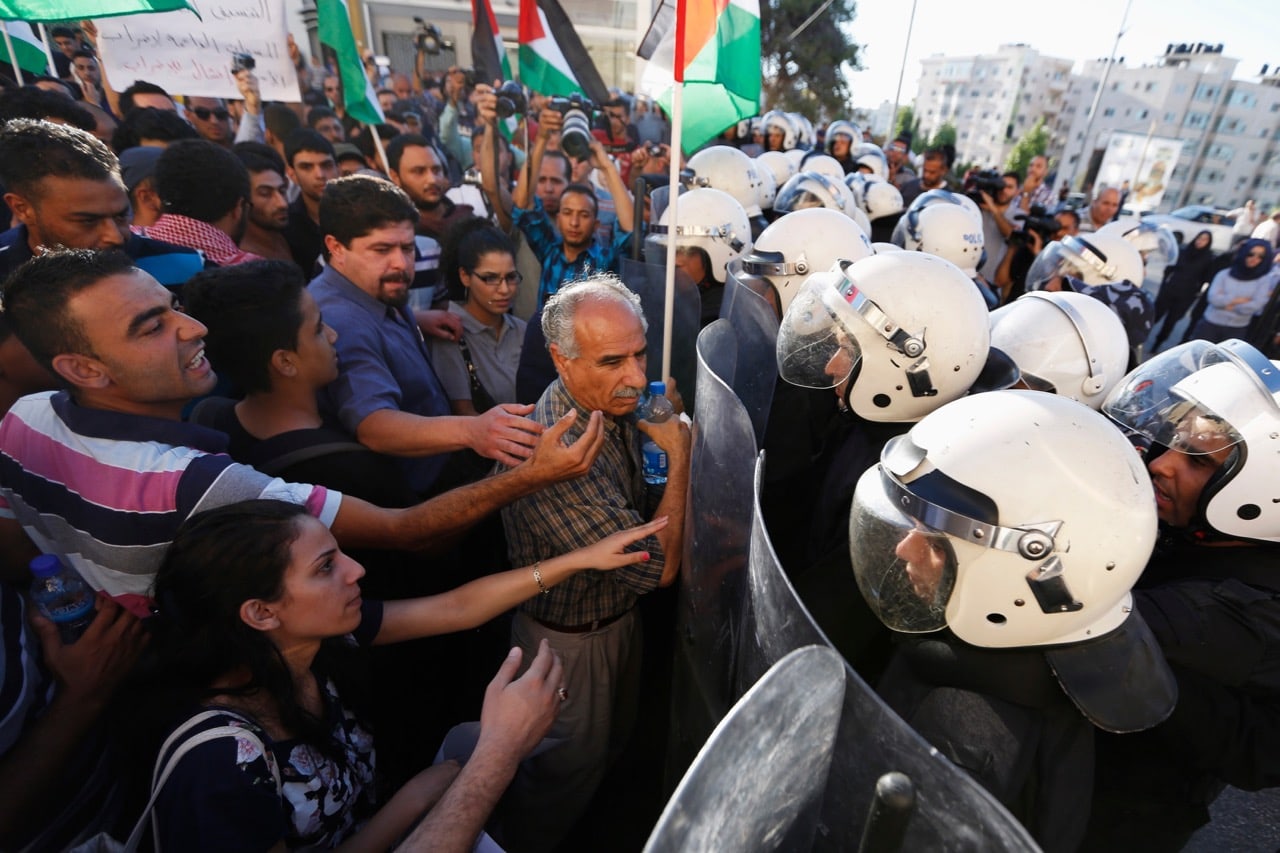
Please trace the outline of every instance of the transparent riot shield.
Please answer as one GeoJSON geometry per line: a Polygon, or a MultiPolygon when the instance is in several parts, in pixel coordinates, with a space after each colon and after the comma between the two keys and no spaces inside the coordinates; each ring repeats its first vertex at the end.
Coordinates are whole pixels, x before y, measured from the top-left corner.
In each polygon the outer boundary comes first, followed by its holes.
{"type": "MultiPolygon", "coordinates": [[[[944,758],[893,712],[846,662],[844,705],[813,849],[825,851],[857,851],[867,827],[878,779],[895,771],[909,778],[915,790],[914,808],[891,849],[942,851],[1033,851],[1039,849],[1029,834],[1002,806],[964,772],[944,758]]],[[[739,632],[738,674],[743,691],[796,648],[815,644],[830,645],[801,603],[777,559],[759,510],[764,458],[761,453],[754,478],[755,501],[748,575],[748,619],[739,632]]]]}
{"type": "Polygon", "coordinates": [[[730,322],[722,319],[711,323],[698,337],[697,409],[694,418],[689,504],[686,519],[685,550],[678,603],[676,652],[673,670],[671,725],[667,769],[669,787],[678,780],[708,735],[740,695],[734,684],[738,626],[742,623],[745,594],[745,573],[752,512],[751,483],[757,446],[751,418],[721,371],[736,358],[738,342],[730,322]]]}
{"type": "MultiPolygon", "coordinates": [[[[688,411],[694,411],[696,366],[696,340],[699,332],[701,301],[697,286],[685,275],[677,269],[674,295],[671,358],[671,372],[683,397],[688,411]]],[[[647,336],[648,350],[648,380],[662,382],[662,363],[665,295],[665,266],[625,258],[620,261],[620,277],[629,288],[640,296],[643,310],[648,324],[647,336]]]]}
{"type": "Polygon", "coordinates": [[[728,320],[734,330],[737,343],[732,371],[722,373],[746,409],[752,421],[758,446],[762,446],[777,379],[776,342],[779,324],[775,309],[760,292],[736,276],[731,268],[728,276],[720,317],[728,320]]]}
{"type": "Polygon", "coordinates": [[[810,849],[832,758],[845,685],[840,655],[819,645],[797,649],[778,661],[734,706],[714,730],[668,802],[645,847],[646,853],[681,853],[685,851],[730,851],[743,852],[810,849]]]}

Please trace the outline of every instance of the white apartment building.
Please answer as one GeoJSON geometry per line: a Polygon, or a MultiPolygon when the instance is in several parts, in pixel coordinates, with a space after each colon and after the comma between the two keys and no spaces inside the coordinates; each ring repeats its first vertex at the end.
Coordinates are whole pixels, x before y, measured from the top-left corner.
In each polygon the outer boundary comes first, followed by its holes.
{"type": "Polygon", "coordinates": [[[1015,142],[1043,115],[1048,126],[1055,125],[1065,104],[1073,64],[1072,60],[1044,56],[1025,44],[1001,45],[994,54],[955,57],[935,56],[922,60],[922,70],[914,110],[919,119],[921,138],[929,138],[948,121],[956,127],[958,161],[1001,168],[1015,142]]]}
{"type": "Polygon", "coordinates": [[[1280,67],[1262,70],[1255,80],[1233,80],[1239,61],[1224,55],[1222,45],[1171,44],[1153,64],[1133,66],[1107,60],[1087,61],[1073,74],[1071,60],[1046,57],[1026,45],[1003,45],[993,54],[953,57],[935,56],[923,61],[915,109],[924,138],[949,121],[957,127],[958,160],[1000,168],[1014,143],[1043,115],[1051,136],[1049,155],[1059,182],[1068,181],[1074,190],[1092,182],[1112,133],[1121,132],[1182,140],[1182,151],[1172,171],[1159,210],[1200,202],[1233,209],[1251,197],[1265,210],[1280,205],[1280,67]],[[1100,88],[1096,114],[1090,123],[1089,111],[1100,88]]]}
{"type": "Polygon", "coordinates": [[[1265,210],[1280,204],[1280,68],[1260,75],[1256,81],[1232,80],[1239,61],[1224,55],[1222,45],[1171,44],[1155,64],[1132,67],[1120,62],[1113,63],[1103,85],[1106,60],[1088,62],[1072,77],[1065,106],[1053,124],[1054,150],[1059,178],[1071,180],[1075,189],[1091,180],[1113,131],[1183,140],[1182,149],[1159,209],[1167,211],[1186,204],[1199,203],[1234,209],[1251,197],[1265,210]],[[1101,85],[1102,89],[1093,123],[1089,124],[1089,109],[1101,85]]]}

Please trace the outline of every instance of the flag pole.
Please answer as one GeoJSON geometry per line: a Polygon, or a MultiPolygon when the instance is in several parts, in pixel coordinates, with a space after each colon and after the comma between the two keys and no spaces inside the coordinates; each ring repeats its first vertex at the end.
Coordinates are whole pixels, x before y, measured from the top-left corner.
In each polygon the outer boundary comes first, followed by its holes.
{"type": "Polygon", "coordinates": [[[683,106],[682,101],[683,83],[678,79],[674,84],[672,95],[671,136],[669,172],[669,203],[670,213],[668,219],[663,327],[662,381],[671,375],[671,360],[677,240],[681,155],[683,106]]]}
{"type": "Polygon", "coordinates": [[[18,62],[15,49],[8,29],[7,22],[0,21],[0,26],[3,30],[4,41],[6,46],[10,62],[14,72],[16,80],[19,86],[25,85],[22,71],[18,62]]]}
{"type": "Polygon", "coordinates": [[[48,65],[48,71],[56,76],[57,70],[57,66],[54,60],[52,49],[47,27],[44,23],[37,22],[35,25],[38,29],[41,38],[41,42],[44,47],[48,65]]]}
{"type": "Polygon", "coordinates": [[[388,159],[378,129],[379,125],[368,125],[371,133],[378,156],[383,168],[384,173],[390,178],[391,172],[388,159]]]}

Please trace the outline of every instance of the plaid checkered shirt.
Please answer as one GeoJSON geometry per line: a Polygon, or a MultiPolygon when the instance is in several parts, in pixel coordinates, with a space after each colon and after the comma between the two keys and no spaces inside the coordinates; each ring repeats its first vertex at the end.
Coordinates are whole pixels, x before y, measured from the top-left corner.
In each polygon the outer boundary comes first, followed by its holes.
{"type": "MultiPolygon", "coordinates": [[[[591,470],[581,478],[554,484],[503,509],[502,514],[512,566],[525,566],[591,544],[612,533],[644,523],[645,486],[640,459],[641,436],[631,416],[615,419],[605,416],[605,444],[591,470]]],[[[634,607],[638,596],[656,589],[666,561],[657,537],[650,536],[628,547],[630,551],[649,551],[650,560],[610,572],[583,571],[521,606],[532,617],[557,624],[575,626],[620,615],[634,607]]],[[[548,428],[571,410],[578,411],[578,419],[568,432],[567,440],[578,440],[591,414],[574,401],[559,378],[543,393],[531,417],[548,428]]]]}

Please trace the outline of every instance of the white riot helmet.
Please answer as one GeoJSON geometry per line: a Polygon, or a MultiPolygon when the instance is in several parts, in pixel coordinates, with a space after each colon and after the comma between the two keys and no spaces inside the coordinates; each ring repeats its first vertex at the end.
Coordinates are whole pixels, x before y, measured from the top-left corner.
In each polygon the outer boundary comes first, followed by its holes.
{"type": "Polygon", "coordinates": [[[877,180],[882,181],[888,181],[889,171],[887,159],[880,147],[870,142],[860,142],[854,149],[852,153],[854,161],[860,170],[865,171],[877,180]]]}
{"type": "Polygon", "coordinates": [[[891,183],[883,181],[872,181],[864,184],[863,208],[871,221],[901,213],[904,207],[901,192],[891,183]]]}
{"type": "Polygon", "coordinates": [[[966,210],[978,225],[983,224],[981,211],[973,200],[962,194],[943,189],[925,191],[914,199],[896,225],[891,237],[891,241],[905,248],[908,229],[912,227],[922,210],[936,204],[948,204],[958,206],[966,210]]]}
{"type": "Polygon", "coordinates": [[[850,521],[852,566],[865,598],[888,628],[912,634],[948,628],[965,643],[991,649],[1074,643],[1105,634],[1122,624],[1131,606],[1129,591],[1148,561],[1158,531],[1151,484],[1139,454],[1105,417],[1062,397],[1029,391],[995,391],[958,400],[935,411],[884,447],[879,467],[871,469],[858,482],[850,521]]]}
{"type": "Polygon", "coordinates": [[[779,375],[790,383],[808,388],[835,388],[850,409],[866,420],[881,422],[911,422],[967,392],[982,370],[989,353],[989,330],[986,305],[971,280],[950,263],[928,255],[902,252],[876,255],[811,276],[792,301],[782,321],[777,340],[779,375]]]}
{"type": "Polygon", "coordinates": [[[830,270],[838,260],[856,261],[874,254],[867,236],[857,224],[837,211],[824,208],[812,208],[795,211],[773,222],[760,234],[751,251],[743,255],[734,266],[733,274],[742,281],[751,278],[759,279],[764,286],[751,288],[759,293],[771,288],[776,293],[779,313],[784,313],[807,278],[814,272],[830,270]]]}
{"type": "Polygon", "coordinates": [[[811,121],[806,117],[799,113],[788,113],[797,130],[796,147],[808,151],[814,147],[816,140],[816,134],[811,121]]]}
{"type": "Polygon", "coordinates": [[[766,138],[766,147],[771,132],[780,133],[782,138],[781,145],[781,151],[789,151],[797,147],[798,130],[793,120],[789,114],[778,110],[772,110],[765,113],[762,122],[766,138]]]}
{"type": "Polygon", "coordinates": [[[1167,225],[1158,224],[1132,217],[1125,217],[1106,224],[1095,233],[1118,236],[1126,240],[1138,250],[1144,263],[1144,269],[1156,266],[1161,270],[1166,269],[1176,263],[1179,255],[1178,239],[1167,225]]]}
{"type": "Polygon", "coordinates": [[[982,648],[1040,648],[1065,693],[1091,722],[1111,732],[1147,729],[1165,719],[1176,704],[1176,684],[1150,630],[1133,606],[1130,590],[1144,570],[1157,536],[1150,480],[1138,455],[1106,418],[1065,398],[1031,391],[995,391],[950,402],[886,444],[879,465],[865,472],[856,487],[850,519],[850,551],[855,577],[866,602],[886,626],[904,633],[925,633],[946,627],[962,642],[982,648]]]}
{"type": "Polygon", "coordinates": [[[1029,269],[1026,279],[1028,289],[1043,289],[1052,279],[1064,276],[1080,280],[1086,285],[1096,286],[1127,281],[1139,287],[1144,279],[1143,263],[1139,251],[1123,238],[1114,235],[1095,232],[1064,237],[1061,241],[1052,241],[1036,258],[1029,269]]]}
{"type": "Polygon", "coordinates": [[[983,257],[984,247],[984,234],[982,226],[959,204],[931,204],[912,213],[905,231],[903,248],[909,251],[917,251],[943,258],[956,265],[971,279],[978,275],[977,269],[983,257]]]}
{"type": "Polygon", "coordinates": [[[778,191],[774,203],[774,210],[779,213],[788,213],[795,210],[819,207],[837,210],[851,217],[850,208],[854,206],[851,195],[843,183],[823,174],[814,172],[800,172],[787,181],[778,191]]]}
{"type": "Polygon", "coordinates": [[[757,204],[761,211],[772,210],[776,196],[778,186],[771,170],[763,165],[757,167],[757,175],[760,181],[758,188],[757,204]]]}
{"type": "Polygon", "coordinates": [[[991,313],[991,345],[1011,357],[1028,387],[1070,398],[1098,410],[1110,390],[1123,378],[1129,356],[1127,335],[1119,317],[1103,303],[1087,295],[1070,292],[1033,291],[991,313]]]}
{"type": "Polygon", "coordinates": [[[1192,455],[1217,454],[1223,460],[1202,487],[1190,532],[1215,534],[1233,539],[1280,542],[1280,407],[1280,366],[1243,341],[1232,339],[1216,345],[1198,339],[1156,355],[1126,376],[1105,401],[1102,411],[1126,428],[1161,446],[1192,455]]]}
{"type": "Polygon", "coordinates": [[[867,185],[872,182],[867,174],[859,171],[855,171],[849,173],[844,176],[844,182],[853,195],[858,206],[865,211],[866,207],[865,202],[865,190],[867,185]]]}
{"type": "Polygon", "coordinates": [[[804,170],[802,165],[807,152],[805,149],[796,148],[783,152],[786,158],[791,165],[793,176],[804,170]]]}
{"type": "Polygon", "coordinates": [[[896,244],[887,242],[873,242],[872,246],[876,254],[900,253],[906,250],[896,244]]]}
{"type": "Polygon", "coordinates": [[[796,172],[789,158],[783,152],[766,151],[754,158],[761,172],[767,171],[773,176],[776,196],[776,190],[786,183],[796,172]]]}
{"type": "MultiPolygon", "coordinates": [[[[678,209],[679,221],[674,230],[677,247],[683,248],[699,248],[705,251],[710,261],[709,273],[719,282],[725,282],[728,264],[750,249],[752,244],[750,224],[746,212],[733,197],[722,191],[710,188],[699,188],[680,193],[678,209]]],[[[669,205],[663,212],[659,224],[651,227],[651,234],[647,239],[665,249],[671,231],[669,218],[672,209],[669,205]]]]}
{"type": "Polygon", "coordinates": [[[749,217],[761,215],[760,194],[763,181],[756,163],[739,149],[724,145],[716,145],[700,150],[688,159],[687,166],[695,172],[694,186],[714,188],[728,193],[742,205],[749,217]]]}
{"type": "Polygon", "coordinates": [[[827,154],[832,154],[834,141],[837,136],[844,136],[848,138],[850,146],[850,155],[852,155],[855,146],[862,141],[862,133],[859,127],[852,122],[845,120],[838,120],[833,122],[826,128],[824,139],[824,149],[827,154]]]}
{"type": "Polygon", "coordinates": [[[839,162],[832,156],[811,151],[804,158],[802,162],[802,171],[822,173],[838,181],[843,182],[845,177],[844,169],[839,162]]]}

